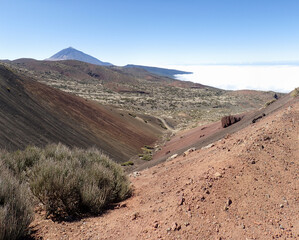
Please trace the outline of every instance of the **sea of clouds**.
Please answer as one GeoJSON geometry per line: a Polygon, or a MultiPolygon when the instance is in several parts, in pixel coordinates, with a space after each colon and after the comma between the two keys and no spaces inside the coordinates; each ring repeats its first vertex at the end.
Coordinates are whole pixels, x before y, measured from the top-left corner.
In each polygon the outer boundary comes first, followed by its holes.
{"type": "Polygon", "coordinates": [[[299,87],[299,66],[277,65],[186,65],[179,65],[173,66],[167,66],[169,68],[192,72],[194,74],[184,75],[176,75],[177,79],[195,82],[214,87],[229,90],[237,90],[246,89],[270,91],[282,92],[287,93],[293,90],[294,88],[299,87]]]}

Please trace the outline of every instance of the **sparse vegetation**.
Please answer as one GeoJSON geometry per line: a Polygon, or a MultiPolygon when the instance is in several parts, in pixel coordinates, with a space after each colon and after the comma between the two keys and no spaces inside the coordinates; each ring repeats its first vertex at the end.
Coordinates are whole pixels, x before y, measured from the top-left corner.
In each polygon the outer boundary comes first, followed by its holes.
{"type": "Polygon", "coordinates": [[[164,124],[160,123],[160,125],[159,123],[160,127],[166,130],[167,130],[167,128],[164,124]]]}
{"type": "Polygon", "coordinates": [[[153,150],[154,148],[154,147],[146,145],[143,147],[150,150],[153,150]]]}
{"type": "Polygon", "coordinates": [[[141,159],[147,161],[153,160],[152,159],[152,155],[150,154],[144,154],[141,159]]]}
{"type": "Polygon", "coordinates": [[[265,105],[266,107],[270,105],[276,101],[276,99],[273,99],[267,102],[266,103],[265,105]]]}
{"type": "Polygon", "coordinates": [[[154,148],[150,146],[145,145],[143,148],[140,149],[144,152],[141,154],[139,154],[139,157],[143,160],[148,161],[152,160],[153,154],[153,150],[154,148]]]}
{"type": "Polygon", "coordinates": [[[136,118],[136,115],[133,113],[128,113],[129,116],[136,118]]]}
{"type": "Polygon", "coordinates": [[[128,161],[123,163],[122,162],[121,166],[129,166],[134,165],[134,162],[130,161],[128,161]]]}
{"type": "Polygon", "coordinates": [[[33,219],[33,211],[31,203],[31,199],[30,194],[27,187],[23,184],[18,181],[9,171],[9,170],[0,163],[0,240],[4,240],[11,239],[9,240],[19,239],[25,236],[27,232],[29,225],[33,219]]]}
{"type": "MultiPolygon", "coordinates": [[[[166,118],[171,118],[175,128],[186,128],[199,121],[206,122],[211,122],[216,121],[227,115],[234,115],[260,107],[273,98],[273,92],[260,92],[253,95],[252,93],[227,91],[209,88],[194,88],[189,86],[181,87],[171,80],[160,77],[156,77],[160,80],[153,79],[151,75],[136,73],[131,71],[129,76],[126,69],[97,67],[99,69],[87,70],[85,64],[73,66],[61,61],[52,66],[53,63],[47,63],[46,70],[39,70],[31,69],[31,65],[17,66],[13,66],[18,73],[28,75],[34,78],[38,81],[67,92],[73,93],[84,98],[94,100],[105,105],[111,105],[123,110],[129,111],[132,118],[139,114],[146,114],[166,118]],[[69,76],[62,73],[71,71],[76,72],[81,74],[69,76]],[[87,73],[91,71],[101,77],[91,76],[87,73]],[[118,83],[111,82],[111,79],[122,79],[118,83]],[[140,94],[140,92],[145,92],[150,94],[140,94]],[[123,89],[127,91],[120,91],[123,89]]],[[[164,123],[159,126],[166,130],[164,123]]],[[[278,98],[282,95],[277,93],[278,98]]]]}
{"type": "Polygon", "coordinates": [[[291,92],[291,96],[294,97],[295,97],[299,96],[299,87],[297,88],[296,88],[291,92]]]}
{"type": "Polygon", "coordinates": [[[97,214],[101,213],[106,206],[111,203],[123,200],[130,195],[130,187],[129,182],[121,167],[99,151],[95,149],[84,150],[78,149],[71,149],[61,144],[56,145],[49,145],[43,149],[35,147],[28,147],[23,151],[19,151],[12,153],[4,153],[2,156],[3,160],[16,176],[23,182],[28,182],[33,195],[37,197],[45,206],[48,214],[55,218],[65,218],[71,216],[81,216],[87,213],[97,214]]]}

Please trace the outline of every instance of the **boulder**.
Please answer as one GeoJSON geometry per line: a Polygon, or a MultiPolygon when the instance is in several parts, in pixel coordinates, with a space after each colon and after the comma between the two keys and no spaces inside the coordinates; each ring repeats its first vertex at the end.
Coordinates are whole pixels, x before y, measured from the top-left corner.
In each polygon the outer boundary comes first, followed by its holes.
{"type": "Polygon", "coordinates": [[[173,155],[166,160],[166,161],[170,161],[174,159],[179,155],[177,154],[175,154],[173,155]]]}
{"type": "Polygon", "coordinates": [[[196,148],[192,147],[194,148],[191,148],[184,152],[183,155],[184,157],[188,155],[192,152],[196,150],[196,148]]]}

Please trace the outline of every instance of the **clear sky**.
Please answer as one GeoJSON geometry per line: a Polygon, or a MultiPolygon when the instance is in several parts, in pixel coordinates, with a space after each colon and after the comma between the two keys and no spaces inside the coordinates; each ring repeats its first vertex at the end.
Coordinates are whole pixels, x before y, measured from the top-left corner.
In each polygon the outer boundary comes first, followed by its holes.
{"type": "Polygon", "coordinates": [[[0,59],[15,59],[23,57],[29,57],[37,59],[44,59],[67,47],[71,46],[103,61],[107,61],[117,65],[124,65],[129,63],[153,65],[176,65],[210,63],[230,63],[270,61],[292,61],[299,60],[299,0],[294,0],[0,0],[0,59]]]}

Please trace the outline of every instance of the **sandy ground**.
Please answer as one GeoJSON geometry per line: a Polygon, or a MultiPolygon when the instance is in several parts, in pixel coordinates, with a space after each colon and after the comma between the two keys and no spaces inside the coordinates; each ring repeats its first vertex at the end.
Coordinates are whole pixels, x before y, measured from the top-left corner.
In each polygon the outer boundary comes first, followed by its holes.
{"type": "Polygon", "coordinates": [[[289,106],[284,108],[233,134],[229,135],[214,143],[211,147],[197,150],[185,157],[181,156],[130,176],[134,190],[134,196],[119,204],[118,208],[105,212],[102,216],[86,218],[76,222],[69,222],[55,223],[45,217],[43,212],[37,212],[35,221],[31,225],[33,236],[37,239],[181,239],[273,239],[299,239],[299,101],[289,106]]]}

